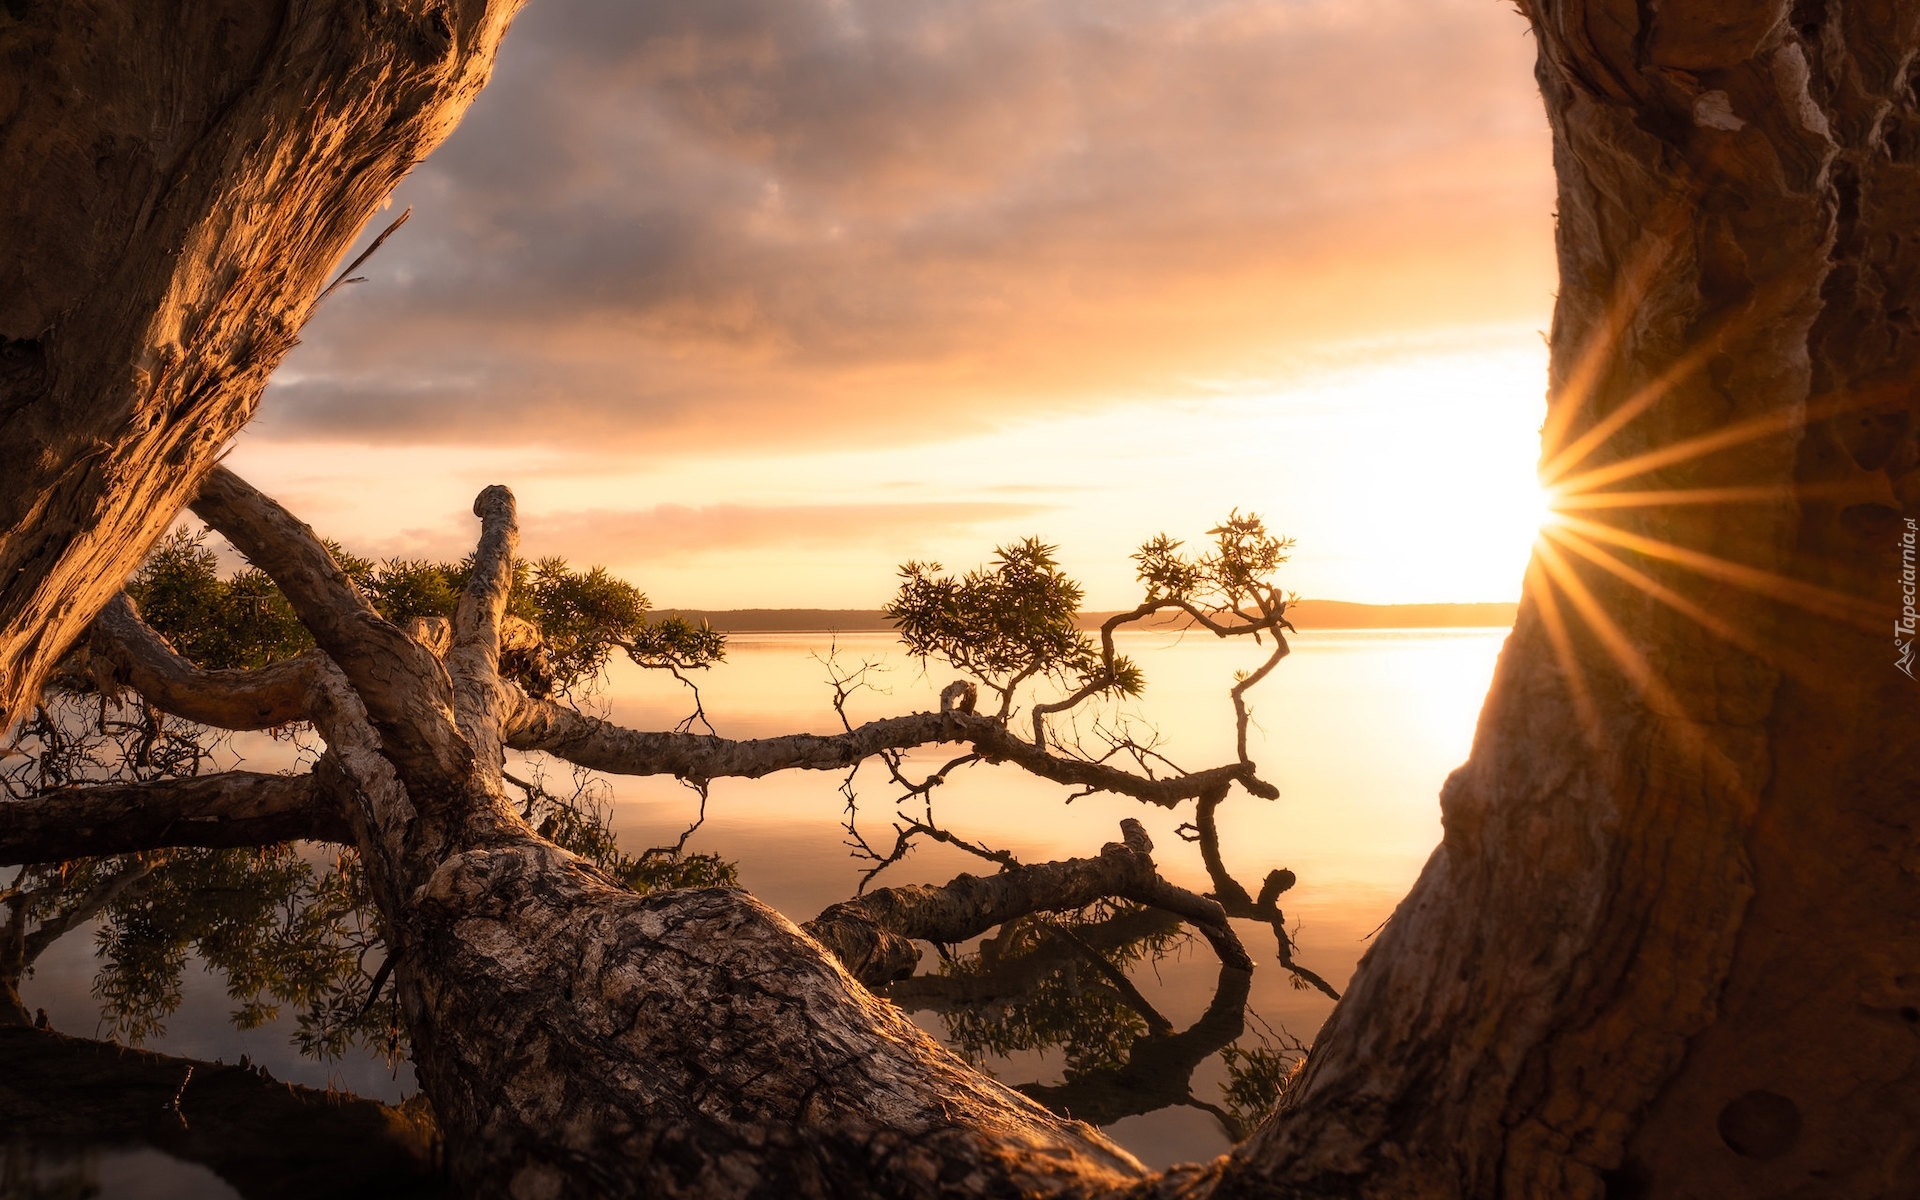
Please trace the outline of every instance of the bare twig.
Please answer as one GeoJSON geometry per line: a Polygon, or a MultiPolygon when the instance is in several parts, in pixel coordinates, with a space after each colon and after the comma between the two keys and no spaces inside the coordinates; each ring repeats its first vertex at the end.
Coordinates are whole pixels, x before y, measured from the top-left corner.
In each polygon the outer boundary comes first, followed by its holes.
{"type": "Polygon", "coordinates": [[[366,262],[384,243],[394,233],[410,218],[412,210],[410,205],[358,256],[321,292],[314,302],[315,308],[334,291],[345,284],[363,281],[359,278],[352,278],[352,273],[366,262]]]}

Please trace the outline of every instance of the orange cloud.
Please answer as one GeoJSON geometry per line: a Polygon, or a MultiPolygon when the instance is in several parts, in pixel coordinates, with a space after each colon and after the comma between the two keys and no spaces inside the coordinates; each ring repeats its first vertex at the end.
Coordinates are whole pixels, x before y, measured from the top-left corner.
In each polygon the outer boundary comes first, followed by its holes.
{"type": "Polygon", "coordinates": [[[543,0],[518,20],[496,80],[456,135],[400,192],[417,216],[369,267],[370,282],[333,298],[272,390],[259,429],[269,436],[412,442],[500,441],[626,447],[946,436],[1014,414],[1180,392],[1201,379],[1273,373],[1302,347],[1327,339],[1537,314],[1549,297],[1551,179],[1523,21],[1484,0],[1161,0],[893,3],[876,0],[543,0]]]}

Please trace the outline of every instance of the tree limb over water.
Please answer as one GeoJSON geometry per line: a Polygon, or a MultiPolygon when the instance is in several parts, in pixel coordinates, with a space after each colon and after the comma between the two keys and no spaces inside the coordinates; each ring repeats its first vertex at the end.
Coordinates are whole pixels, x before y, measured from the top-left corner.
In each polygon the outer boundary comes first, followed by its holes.
{"type": "MultiPolygon", "coordinates": [[[[697,1194],[715,1194],[716,1180],[754,1178],[791,1195],[937,1190],[960,1162],[985,1190],[1043,1194],[1109,1189],[1141,1175],[1138,1164],[1103,1138],[960,1066],[893,1008],[869,995],[816,941],[742,893],[722,888],[633,895],[592,864],[539,837],[508,797],[504,750],[539,749],[594,768],[705,780],[791,769],[829,769],[942,741],[1086,790],[1108,790],[1169,807],[1237,783],[1271,795],[1246,759],[1196,774],[1130,771],[1020,738],[1007,728],[1013,690],[1021,681],[1076,670],[1078,700],[1135,687],[1131,666],[1083,643],[1056,639],[987,684],[1002,696],[998,715],[979,714],[961,697],[932,712],[868,723],[837,735],[734,741],[682,732],[643,733],[595,720],[504,676],[503,653],[529,637],[506,612],[516,573],[514,501],[504,488],[489,488],[475,503],[483,528],[451,621],[395,624],[379,614],[334,555],[286,511],[222,468],[209,476],[194,509],[276,583],[318,649],[252,670],[205,670],[172,651],[123,596],[101,619],[79,673],[179,716],[240,729],[309,721],[328,747],[309,776],[236,774],[45,792],[22,802],[21,813],[141,811],[110,840],[66,842],[122,850],[235,841],[244,821],[274,833],[351,839],[387,932],[395,986],[421,1080],[442,1120],[454,1174],[472,1189],[679,1193],[698,1175],[697,1194]],[[183,824],[234,828],[182,834],[183,824]]],[[[883,889],[822,914],[810,928],[876,984],[899,977],[919,955],[911,940],[960,941],[1022,916],[1121,898],[1155,906],[1193,922],[1233,971],[1252,966],[1218,904],[1162,880],[1138,823],[1126,822],[1122,838],[1096,858],[1018,867],[937,887],[883,889]]]]}

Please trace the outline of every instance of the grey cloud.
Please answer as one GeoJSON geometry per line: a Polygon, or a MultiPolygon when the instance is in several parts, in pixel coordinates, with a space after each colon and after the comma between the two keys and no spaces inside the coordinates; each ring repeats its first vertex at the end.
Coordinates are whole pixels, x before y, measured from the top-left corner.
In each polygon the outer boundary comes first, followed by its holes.
{"type": "Polygon", "coordinates": [[[388,441],[577,440],[640,442],[722,431],[738,439],[910,434],[1224,370],[1335,308],[1400,307],[1444,321],[1463,309],[1438,278],[1495,274],[1537,247],[1549,197],[1539,114],[1526,77],[1522,22],[1479,0],[1121,0],[1096,6],[1059,0],[675,0],[541,0],[518,19],[495,81],[448,144],[401,189],[417,216],[365,270],[372,280],[331,300],[268,397],[261,432],[388,441]],[[1399,263],[1431,257],[1417,289],[1398,282],[1399,263]]]}

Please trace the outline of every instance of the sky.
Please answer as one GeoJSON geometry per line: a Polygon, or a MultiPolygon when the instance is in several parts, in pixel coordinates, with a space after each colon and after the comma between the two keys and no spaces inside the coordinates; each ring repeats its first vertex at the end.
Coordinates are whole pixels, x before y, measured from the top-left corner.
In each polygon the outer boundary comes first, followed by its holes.
{"type": "Polygon", "coordinates": [[[1551,160],[1524,20],[1496,0],[791,0],[533,0],[507,37],[493,81],[446,144],[411,174],[361,243],[410,206],[412,217],[310,323],[229,462],[320,530],[365,554],[454,557],[471,545],[470,499],[485,483],[507,482],[520,498],[524,554],[605,563],[642,586],[659,606],[878,608],[909,557],[968,569],[1013,537],[1043,536],[1101,609],[1136,600],[1127,553],[1161,530],[1195,542],[1229,510],[1256,511],[1299,544],[1282,582],[1305,596],[1376,602],[1513,599],[1540,510],[1534,478],[1553,281],[1551,160]]]}

